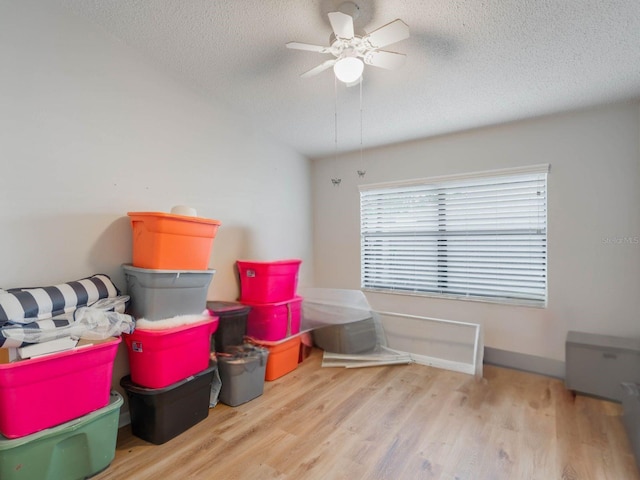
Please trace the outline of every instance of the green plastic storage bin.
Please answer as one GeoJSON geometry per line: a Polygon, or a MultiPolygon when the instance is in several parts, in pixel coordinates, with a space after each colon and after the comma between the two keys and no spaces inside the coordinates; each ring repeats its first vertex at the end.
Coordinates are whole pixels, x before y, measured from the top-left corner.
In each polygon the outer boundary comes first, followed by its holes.
{"type": "MultiPolygon", "coordinates": [[[[16,439],[8,439],[0,435],[0,480],[79,480],[95,475],[108,467],[114,458],[118,428],[120,407],[123,403],[123,397],[115,391],[110,393],[110,402],[106,407],[58,426],[16,439]]],[[[47,408],[44,403],[41,408],[47,408]]]]}

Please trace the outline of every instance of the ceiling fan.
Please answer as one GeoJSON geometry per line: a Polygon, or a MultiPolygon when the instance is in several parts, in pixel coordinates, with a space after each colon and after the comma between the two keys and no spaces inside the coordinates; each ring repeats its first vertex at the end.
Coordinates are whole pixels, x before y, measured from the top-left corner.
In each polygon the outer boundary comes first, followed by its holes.
{"type": "Polygon", "coordinates": [[[322,46],[297,42],[290,42],[286,44],[287,48],[332,54],[335,58],[330,59],[302,74],[302,78],[310,77],[332,67],[337,78],[350,86],[360,82],[365,64],[391,70],[399,67],[406,61],[406,55],[380,49],[409,37],[409,27],[402,20],[397,19],[367,34],[360,36],[355,33],[353,20],[359,10],[358,6],[352,2],[346,2],[341,5],[340,11],[327,13],[333,32],[330,37],[329,46],[322,46]],[[352,15],[343,12],[348,10],[352,15]]]}

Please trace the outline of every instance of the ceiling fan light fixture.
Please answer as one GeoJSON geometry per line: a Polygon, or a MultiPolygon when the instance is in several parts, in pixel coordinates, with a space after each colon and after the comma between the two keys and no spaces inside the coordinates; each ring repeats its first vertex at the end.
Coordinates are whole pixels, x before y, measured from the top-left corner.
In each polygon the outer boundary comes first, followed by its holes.
{"type": "Polygon", "coordinates": [[[352,84],[360,78],[364,69],[364,63],[358,57],[345,57],[337,61],[334,66],[334,73],[337,79],[347,84],[352,84]]]}

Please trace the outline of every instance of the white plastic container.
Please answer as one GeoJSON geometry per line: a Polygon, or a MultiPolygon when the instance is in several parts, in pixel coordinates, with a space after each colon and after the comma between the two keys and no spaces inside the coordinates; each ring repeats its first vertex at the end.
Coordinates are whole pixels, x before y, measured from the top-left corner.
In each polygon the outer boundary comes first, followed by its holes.
{"type": "Polygon", "coordinates": [[[358,290],[349,290],[314,288],[300,289],[300,295],[303,299],[302,308],[302,320],[301,331],[309,330],[327,326],[345,324],[367,319],[372,316],[371,309],[367,300],[363,293],[358,290]]]}

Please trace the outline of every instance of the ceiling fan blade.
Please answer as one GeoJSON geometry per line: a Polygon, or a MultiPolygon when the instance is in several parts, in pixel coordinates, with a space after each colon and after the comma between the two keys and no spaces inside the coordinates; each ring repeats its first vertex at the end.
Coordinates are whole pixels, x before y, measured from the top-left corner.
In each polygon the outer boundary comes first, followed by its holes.
{"type": "Polygon", "coordinates": [[[346,39],[350,39],[354,38],[354,33],[353,18],[345,13],[339,12],[329,12],[328,15],[332,28],[337,38],[346,39]]]}
{"type": "Polygon", "coordinates": [[[332,59],[326,61],[321,64],[302,74],[301,75],[302,78],[307,78],[317,74],[331,67],[336,63],[336,59],[332,59]]]}
{"type": "Polygon", "coordinates": [[[366,64],[391,70],[398,68],[404,64],[407,55],[388,51],[377,50],[375,51],[367,52],[363,58],[365,64],[366,64]]]}
{"type": "Polygon", "coordinates": [[[399,19],[397,19],[383,26],[363,37],[363,42],[369,47],[376,49],[401,41],[409,37],[409,26],[399,19]]]}
{"type": "Polygon", "coordinates": [[[286,48],[294,49],[324,53],[330,53],[329,47],[326,47],[304,43],[296,42],[290,42],[286,44],[286,48]]]}

